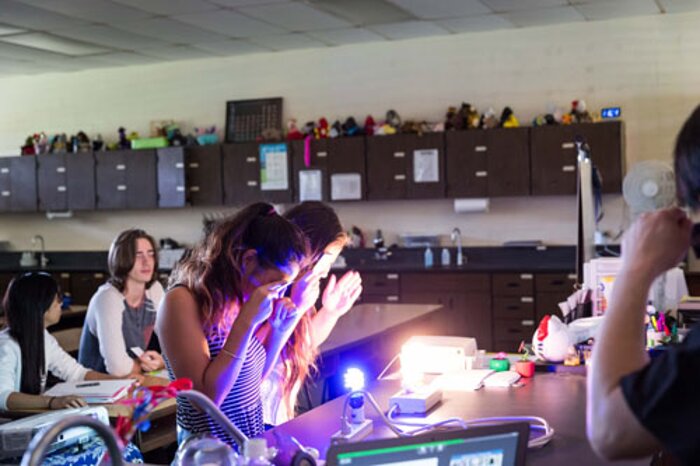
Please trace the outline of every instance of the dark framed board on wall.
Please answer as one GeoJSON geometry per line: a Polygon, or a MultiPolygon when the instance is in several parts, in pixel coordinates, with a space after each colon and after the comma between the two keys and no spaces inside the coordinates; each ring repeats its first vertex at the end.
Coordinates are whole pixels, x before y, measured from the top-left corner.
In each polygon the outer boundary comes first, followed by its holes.
{"type": "Polygon", "coordinates": [[[278,130],[281,134],[282,128],[282,97],[268,98],[228,101],[226,109],[226,133],[225,138],[227,143],[256,141],[262,134],[264,130],[278,130]]]}

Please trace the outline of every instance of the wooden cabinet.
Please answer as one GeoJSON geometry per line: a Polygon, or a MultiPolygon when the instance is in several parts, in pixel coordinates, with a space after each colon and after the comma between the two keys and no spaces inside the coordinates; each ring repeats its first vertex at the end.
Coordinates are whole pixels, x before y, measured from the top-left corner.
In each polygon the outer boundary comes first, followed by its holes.
{"type": "Polygon", "coordinates": [[[181,207],[187,205],[199,206],[214,205],[221,205],[223,200],[221,145],[209,145],[183,148],[177,147],[158,149],[158,179],[159,207],[181,207]]]}
{"type": "Polygon", "coordinates": [[[362,281],[363,291],[359,301],[365,303],[397,303],[401,301],[400,273],[362,273],[362,281]]]}
{"type": "Polygon", "coordinates": [[[330,197],[328,181],[328,169],[329,139],[310,140],[309,145],[308,161],[306,160],[305,147],[306,143],[302,140],[294,141],[290,143],[293,179],[294,200],[297,202],[304,200],[311,200],[328,201],[330,197]],[[300,189],[302,177],[307,177],[307,183],[314,181],[319,181],[320,185],[314,187],[320,187],[320,197],[311,197],[304,195],[303,199],[300,189]]]}
{"type": "Polygon", "coordinates": [[[446,177],[448,197],[488,197],[529,195],[530,189],[529,128],[514,128],[506,129],[500,128],[489,130],[456,131],[446,132],[446,177]]]}
{"type": "Polygon", "coordinates": [[[577,167],[577,149],[575,141],[580,135],[590,146],[592,161],[600,172],[603,182],[602,189],[604,193],[613,193],[620,192],[624,168],[624,132],[621,121],[590,124],[579,124],[563,126],[544,126],[531,129],[531,151],[532,195],[563,195],[576,193],[577,167]]]}
{"type": "Polygon", "coordinates": [[[157,159],[155,150],[123,151],[99,152],[95,154],[96,162],[95,166],[97,194],[97,209],[143,209],[154,208],[158,207],[157,174],[157,159]]]}
{"type": "Polygon", "coordinates": [[[563,301],[574,292],[574,286],[576,282],[576,274],[553,273],[551,274],[537,274],[535,282],[536,292],[536,311],[535,316],[538,323],[545,315],[552,314],[564,318],[557,304],[563,301]]]}
{"type": "Polygon", "coordinates": [[[493,338],[496,351],[517,351],[519,345],[522,340],[529,340],[532,336],[536,325],[535,316],[535,276],[530,273],[521,273],[517,274],[492,274],[493,302],[493,338]]]}
{"type": "Polygon", "coordinates": [[[287,169],[287,178],[286,189],[263,190],[264,181],[261,174],[260,147],[264,144],[252,143],[240,143],[236,144],[227,144],[222,147],[223,155],[222,159],[224,192],[224,205],[242,205],[261,200],[274,203],[284,203],[293,201],[290,174],[291,168],[288,146],[283,143],[287,149],[286,159],[287,169]]]}
{"type": "Polygon", "coordinates": [[[72,304],[87,305],[92,297],[100,286],[105,283],[108,277],[108,274],[101,272],[75,272],[70,274],[69,279],[73,302],[72,304]]]}
{"type": "Polygon", "coordinates": [[[55,154],[37,155],[37,177],[39,209],[46,211],[83,210],[95,210],[95,160],[92,152],[87,153],[55,154]]]}
{"type": "Polygon", "coordinates": [[[368,199],[438,198],[445,197],[444,154],[444,133],[434,133],[420,136],[408,134],[368,137],[367,142],[367,171],[368,199]]]}
{"type": "Polygon", "coordinates": [[[36,156],[19,156],[17,157],[0,157],[0,211],[13,212],[24,212],[37,211],[37,189],[36,166],[36,156]]]}

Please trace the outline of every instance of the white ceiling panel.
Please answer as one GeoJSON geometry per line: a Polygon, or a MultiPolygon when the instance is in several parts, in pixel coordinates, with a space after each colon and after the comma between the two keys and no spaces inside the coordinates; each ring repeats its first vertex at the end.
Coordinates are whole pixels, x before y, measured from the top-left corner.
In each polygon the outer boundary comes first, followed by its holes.
{"type": "Polygon", "coordinates": [[[167,60],[181,60],[207,58],[211,58],[213,54],[201,49],[190,46],[162,46],[158,47],[145,48],[138,51],[141,54],[167,60]]]}
{"type": "Polygon", "coordinates": [[[80,56],[107,52],[111,50],[105,48],[48,34],[44,33],[29,33],[10,36],[0,37],[0,41],[14,44],[72,56],[80,56]]]}
{"type": "Polygon", "coordinates": [[[304,34],[298,33],[291,33],[293,34],[288,34],[272,36],[263,36],[251,39],[252,42],[276,51],[280,51],[297,49],[314,48],[326,47],[327,45],[304,34]]]}
{"type": "Polygon", "coordinates": [[[365,26],[373,24],[387,24],[416,19],[414,15],[392,3],[386,0],[310,0],[309,2],[313,7],[344,19],[356,26],[365,26]]]}
{"type": "Polygon", "coordinates": [[[514,25],[502,16],[494,14],[481,16],[467,17],[434,21],[439,25],[454,33],[460,33],[479,32],[492,30],[512,28],[514,25]]]}
{"type": "Polygon", "coordinates": [[[108,0],[20,0],[23,2],[42,9],[92,22],[126,21],[139,19],[152,16],[149,12],[114,3],[108,0]]]}
{"type": "Polygon", "coordinates": [[[352,25],[346,21],[334,16],[301,3],[281,3],[279,4],[274,4],[244,7],[240,8],[241,12],[247,15],[292,31],[297,31],[299,32],[317,30],[346,28],[352,25]]]}
{"type": "Polygon", "coordinates": [[[538,8],[542,8],[559,6],[563,6],[569,3],[567,0],[480,0],[495,12],[507,12],[519,10],[530,10],[538,8]]]}
{"type": "Polygon", "coordinates": [[[245,38],[264,35],[278,35],[282,33],[288,32],[288,30],[257,20],[229,10],[219,10],[216,11],[191,15],[180,16],[174,17],[179,21],[193,25],[206,30],[213,31],[227,37],[245,38]]]}
{"type": "Polygon", "coordinates": [[[58,28],[75,27],[86,24],[86,22],[69,16],[63,15],[12,0],[2,0],[0,4],[0,22],[8,25],[41,30],[49,30],[58,28]]]}
{"type": "Polygon", "coordinates": [[[658,0],[667,13],[678,13],[694,11],[700,10],[700,0],[658,0]]]}
{"type": "Polygon", "coordinates": [[[238,55],[256,53],[270,52],[272,49],[267,48],[242,40],[232,40],[234,39],[216,42],[200,43],[195,46],[197,48],[210,52],[217,55],[227,56],[232,55],[238,55]]]}
{"type": "Polygon", "coordinates": [[[108,26],[96,25],[75,28],[58,30],[54,34],[86,42],[90,42],[104,46],[118,49],[135,50],[146,47],[155,46],[170,45],[170,43],[154,38],[144,36],[130,32],[114,29],[108,26]]]}
{"type": "Polygon", "coordinates": [[[349,29],[328,30],[320,31],[315,31],[307,33],[309,35],[325,43],[335,45],[342,45],[367,42],[385,41],[386,38],[372,31],[361,28],[351,28],[349,29]]]}
{"type": "Polygon", "coordinates": [[[217,41],[224,40],[226,37],[211,31],[206,31],[197,27],[167,18],[156,18],[131,22],[118,23],[110,24],[114,28],[127,31],[146,36],[152,37],[175,44],[193,44],[201,42],[217,41]]]}
{"type": "Polygon", "coordinates": [[[257,5],[277,3],[287,3],[291,0],[209,0],[211,3],[227,7],[237,7],[253,5],[257,5]]]}
{"type": "Polygon", "coordinates": [[[0,36],[5,35],[15,34],[25,32],[27,31],[24,29],[13,27],[2,25],[0,23],[0,36]]]}
{"type": "Polygon", "coordinates": [[[174,15],[203,12],[219,8],[216,4],[200,0],[111,0],[122,5],[126,5],[146,11],[155,14],[170,16],[174,15]]]}
{"type": "Polygon", "coordinates": [[[29,47],[26,47],[1,41],[0,42],[0,57],[8,57],[20,60],[35,61],[48,64],[55,65],[60,69],[63,62],[67,61],[68,57],[64,55],[29,47]]]}
{"type": "Polygon", "coordinates": [[[502,14],[503,17],[518,27],[530,27],[584,21],[585,19],[574,7],[557,7],[555,8],[544,8],[529,10],[523,10],[502,14]]]}
{"type": "Polygon", "coordinates": [[[371,26],[370,29],[392,40],[399,40],[430,36],[450,34],[450,32],[434,23],[426,21],[410,21],[406,22],[371,26]]]}
{"type": "Polygon", "coordinates": [[[432,0],[388,0],[398,6],[410,12],[419,18],[424,19],[449,18],[468,16],[485,15],[491,13],[491,10],[478,0],[442,0],[438,1],[432,0]]]}
{"type": "Polygon", "coordinates": [[[660,11],[654,0],[614,0],[616,1],[599,2],[577,5],[575,7],[586,19],[596,21],[623,17],[627,17],[645,15],[652,15],[660,13],[660,11]]]}

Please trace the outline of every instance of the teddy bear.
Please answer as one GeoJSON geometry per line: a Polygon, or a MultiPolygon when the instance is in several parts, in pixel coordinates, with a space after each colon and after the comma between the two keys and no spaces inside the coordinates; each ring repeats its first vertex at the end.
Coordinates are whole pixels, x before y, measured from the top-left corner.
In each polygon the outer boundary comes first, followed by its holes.
{"type": "Polygon", "coordinates": [[[297,125],[297,120],[294,118],[290,118],[287,123],[287,131],[286,140],[300,140],[304,138],[304,136],[298,128],[297,125]]]}
{"type": "Polygon", "coordinates": [[[499,125],[499,121],[496,117],[495,110],[490,106],[485,113],[481,116],[480,124],[480,128],[489,129],[497,128],[499,125]]]}
{"type": "Polygon", "coordinates": [[[452,106],[449,106],[445,118],[444,127],[444,131],[447,131],[455,129],[455,118],[457,111],[456,107],[452,106]]]}

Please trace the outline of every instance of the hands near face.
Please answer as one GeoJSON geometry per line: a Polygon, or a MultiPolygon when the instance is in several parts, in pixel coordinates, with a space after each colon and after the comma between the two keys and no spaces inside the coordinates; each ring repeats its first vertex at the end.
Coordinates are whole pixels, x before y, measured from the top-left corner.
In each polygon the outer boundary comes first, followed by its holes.
{"type": "Polygon", "coordinates": [[[257,327],[268,319],[271,315],[273,311],[273,302],[278,298],[280,294],[287,285],[287,281],[278,281],[263,285],[255,289],[248,300],[242,306],[239,317],[253,327],[257,327]]]}
{"type": "Polygon", "coordinates": [[[355,271],[350,271],[337,281],[334,274],[330,276],[322,297],[323,306],[328,312],[337,317],[344,315],[353,305],[362,293],[362,281],[359,273],[355,271]]]}
{"type": "Polygon", "coordinates": [[[314,269],[310,270],[301,277],[293,284],[291,292],[291,299],[298,309],[302,310],[303,313],[314,306],[320,294],[320,276],[314,273],[314,269]]]}
{"type": "Polygon", "coordinates": [[[290,298],[282,298],[275,301],[274,305],[274,309],[270,318],[269,322],[273,332],[280,334],[285,334],[290,332],[295,328],[304,312],[299,310],[299,309],[290,298]]]}

